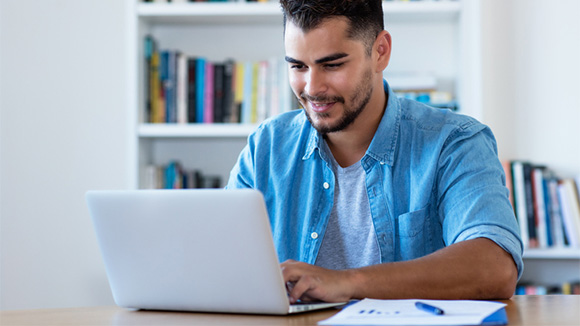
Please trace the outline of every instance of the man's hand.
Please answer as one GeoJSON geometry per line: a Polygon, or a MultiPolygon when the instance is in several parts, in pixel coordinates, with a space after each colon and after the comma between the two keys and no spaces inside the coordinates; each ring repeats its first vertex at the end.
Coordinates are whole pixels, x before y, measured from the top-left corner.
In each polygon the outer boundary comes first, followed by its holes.
{"type": "Polygon", "coordinates": [[[352,272],[347,270],[341,271],[331,270],[301,262],[291,260],[287,260],[281,264],[282,273],[288,289],[290,302],[294,303],[299,299],[303,301],[310,301],[341,302],[350,300],[354,292],[354,287],[351,280],[352,272]]]}

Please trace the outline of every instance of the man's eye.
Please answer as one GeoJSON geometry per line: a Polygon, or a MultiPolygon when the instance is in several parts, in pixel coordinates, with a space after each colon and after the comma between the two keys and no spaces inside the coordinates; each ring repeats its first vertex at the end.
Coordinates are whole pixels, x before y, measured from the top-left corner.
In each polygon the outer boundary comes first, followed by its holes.
{"type": "Polygon", "coordinates": [[[328,68],[337,68],[343,65],[343,63],[333,63],[331,64],[326,64],[325,67],[328,68]]]}
{"type": "Polygon", "coordinates": [[[291,65],[291,69],[295,69],[300,70],[305,68],[305,66],[303,65],[297,64],[293,64],[295,65],[291,65]]]}

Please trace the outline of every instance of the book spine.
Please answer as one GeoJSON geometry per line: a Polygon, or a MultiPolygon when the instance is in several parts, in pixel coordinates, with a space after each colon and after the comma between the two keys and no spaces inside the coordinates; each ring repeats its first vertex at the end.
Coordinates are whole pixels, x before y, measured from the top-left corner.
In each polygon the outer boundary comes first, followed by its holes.
{"type": "Polygon", "coordinates": [[[196,122],[196,67],[197,63],[196,62],[196,58],[191,57],[187,59],[188,70],[187,77],[188,82],[187,89],[188,90],[187,99],[188,122],[192,123],[196,122]]]}
{"type": "Polygon", "coordinates": [[[232,115],[232,122],[242,123],[243,105],[245,90],[246,86],[244,85],[245,79],[245,75],[246,64],[238,62],[235,66],[235,93],[233,110],[232,115]]]}
{"type": "Polygon", "coordinates": [[[258,90],[259,68],[259,63],[253,61],[252,65],[251,84],[252,85],[251,92],[251,97],[250,116],[249,123],[256,123],[258,120],[258,90]]]}
{"type": "Polygon", "coordinates": [[[509,160],[505,160],[501,162],[504,171],[505,179],[505,185],[508,191],[509,200],[511,205],[515,213],[515,205],[513,195],[513,179],[512,174],[511,163],[509,160]]]}
{"type": "Polygon", "coordinates": [[[177,53],[177,87],[176,91],[177,97],[177,123],[184,124],[188,122],[188,110],[187,106],[188,94],[188,78],[187,74],[188,70],[187,63],[187,57],[182,53],[177,53]]]}
{"type": "Polygon", "coordinates": [[[529,241],[530,247],[534,248],[538,247],[538,242],[537,238],[534,208],[533,194],[532,179],[532,165],[528,163],[523,163],[524,171],[525,198],[528,225],[528,231],[529,241]]]}
{"type": "Polygon", "coordinates": [[[558,190],[559,196],[566,236],[571,247],[580,247],[580,205],[577,199],[575,184],[573,180],[569,179],[563,179],[558,186],[558,190]]]}
{"type": "Polygon", "coordinates": [[[163,122],[164,114],[163,116],[162,110],[163,104],[161,96],[161,89],[162,87],[160,81],[160,52],[154,51],[152,55],[151,62],[150,85],[150,89],[151,113],[149,118],[149,122],[155,123],[159,123],[163,122]]]}
{"type": "Polygon", "coordinates": [[[553,234],[552,227],[552,221],[553,217],[551,215],[551,209],[550,205],[551,205],[549,193],[548,188],[548,174],[546,173],[543,177],[542,183],[543,199],[545,218],[544,217],[545,229],[546,235],[547,247],[550,247],[554,245],[552,234],[553,234]]]}
{"type": "Polygon", "coordinates": [[[258,83],[257,92],[257,115],[256,122],[265,120],[268,116],[268,109],[269,99],[268,84],[269,86],[268,73],[269,67],[267,61],[262,61],[258,63],[258,68],[257,85],[258,83]]]}
{"type": "Polygon", "coordinates": [[[544,185],[543,172],[544,168],[540,167],[533,167],[531,176],[532,186],[533,200],[536,231],[539,248],[544,248],[548,247],[547,227],[546,222],[546,217],[544,197],[544,185]]]}
{"type": "Polygon", "coordinates": [[[218,63],[214,65],[214,90],[213,113],[213,119],[214,123],[220,123],[224,121],[224,64],[218,63]]]}
{"type": "Polygon", "coordinates": [[[554,177],[550,177],[547,183],[548,193],[549,193],[551,224],[553,243],[554,246],[563,247],[566,243],[566,239],[565,241],[561,210],[558,195],[558,180],[554,177]]]}
{"type": "Polygon", "coordinates": [[[196,123],[203,123],[204,117],[204,100],[205,88],[204,90],[205,82],[205,72],[206,60],[203,58],[198,58],[196,62],[196,96],[196,123]]]}
{"type": "Polygon", "coordinates": [[[247,124],[251,123],[252,105],[253,80],[253,71],[254,71],[252,62],[246,62],[244,66],[243,92],[243,100],[241,110],[241,123],[247,124]]]}
{"type": "Polygon", "coordinates": [[[206,62],[205,70],[204,101],[204,116],[203,123],[213,123],[214,109],[213,101],[214,99],[214,65],[210,62],[206,62]]]}
{"type": "Polygon", "coordinates": [[[514,195],[516,211],[516,215],[520,229],[520,234],[524,247],[525,248],[529,248],[530,244],[528,229],[527,209],[526,200],[525,186],[524,175],[524,168],[522,162],[513,162],[512,167],[514,186],[514,195]]]}
{"type": "Polygon", "coordinates": [[[223,86],[223,93],[224,91],[222,107],[223,105],[222,116],[223,114],[222,121],[225,122],[232,122],[232,114],[234,111],[233,107],[234,105],[235,78],[235,63],[233,60],[229,60],[224,63],[223,86]]]}
{"type": "Polygon", "coordinates": [[[166,103],[167,111],[167,122],[172,123],[177,123],[177,110],[176,106],[177,100],[177,53],[174,51],[169,51],[168,72],[168,94],[167,98],[169,103],[166,103]]]}
{"type": "Polygon", "coordinates": [[[155,41],[149,34],[145,38],[144,45],[145,67],[145,86],[146,90],[145,103],[145,115],[143,120],[147,122],[151,122],[152,108],[151,84],[152,64],[152,58],[155,46],[154,45],[155,41]]]}

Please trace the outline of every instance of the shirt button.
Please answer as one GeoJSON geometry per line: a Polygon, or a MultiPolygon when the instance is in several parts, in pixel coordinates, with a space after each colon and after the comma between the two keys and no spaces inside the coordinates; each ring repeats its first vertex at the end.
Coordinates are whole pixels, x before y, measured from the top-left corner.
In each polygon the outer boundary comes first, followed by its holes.
{"type": "Polygon", "coordinates": [[[324,189],[329,189],[330,186],[328,182],[324,182],[323,185],[324,189]]]}
{"type": "Polygon", "coordinates": [[[311,238],[313,239],[317,239],[318,237],[318,233],[316,232],[312,232],[311,234],[311,238]]]}

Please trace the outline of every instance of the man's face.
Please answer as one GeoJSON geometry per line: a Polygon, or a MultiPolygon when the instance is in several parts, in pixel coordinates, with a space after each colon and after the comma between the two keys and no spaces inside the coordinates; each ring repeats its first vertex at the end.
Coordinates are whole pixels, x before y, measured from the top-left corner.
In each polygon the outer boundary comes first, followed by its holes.
{"type": "Polygon", "coordinates": [[[321,133],[337,132],[348,128],[365,108],[371,97],[373,72],[371,66],[371,59],[367,56],[365,46],[362,41],[347,38],[348,22],[344,19],[332,18],[324,21],[320,26],[305,33],[289,21],[286,26],[285,39],[286,59],[289,65],[289,77],[291,87],[301,103],[310,122],[321,133]]]}

